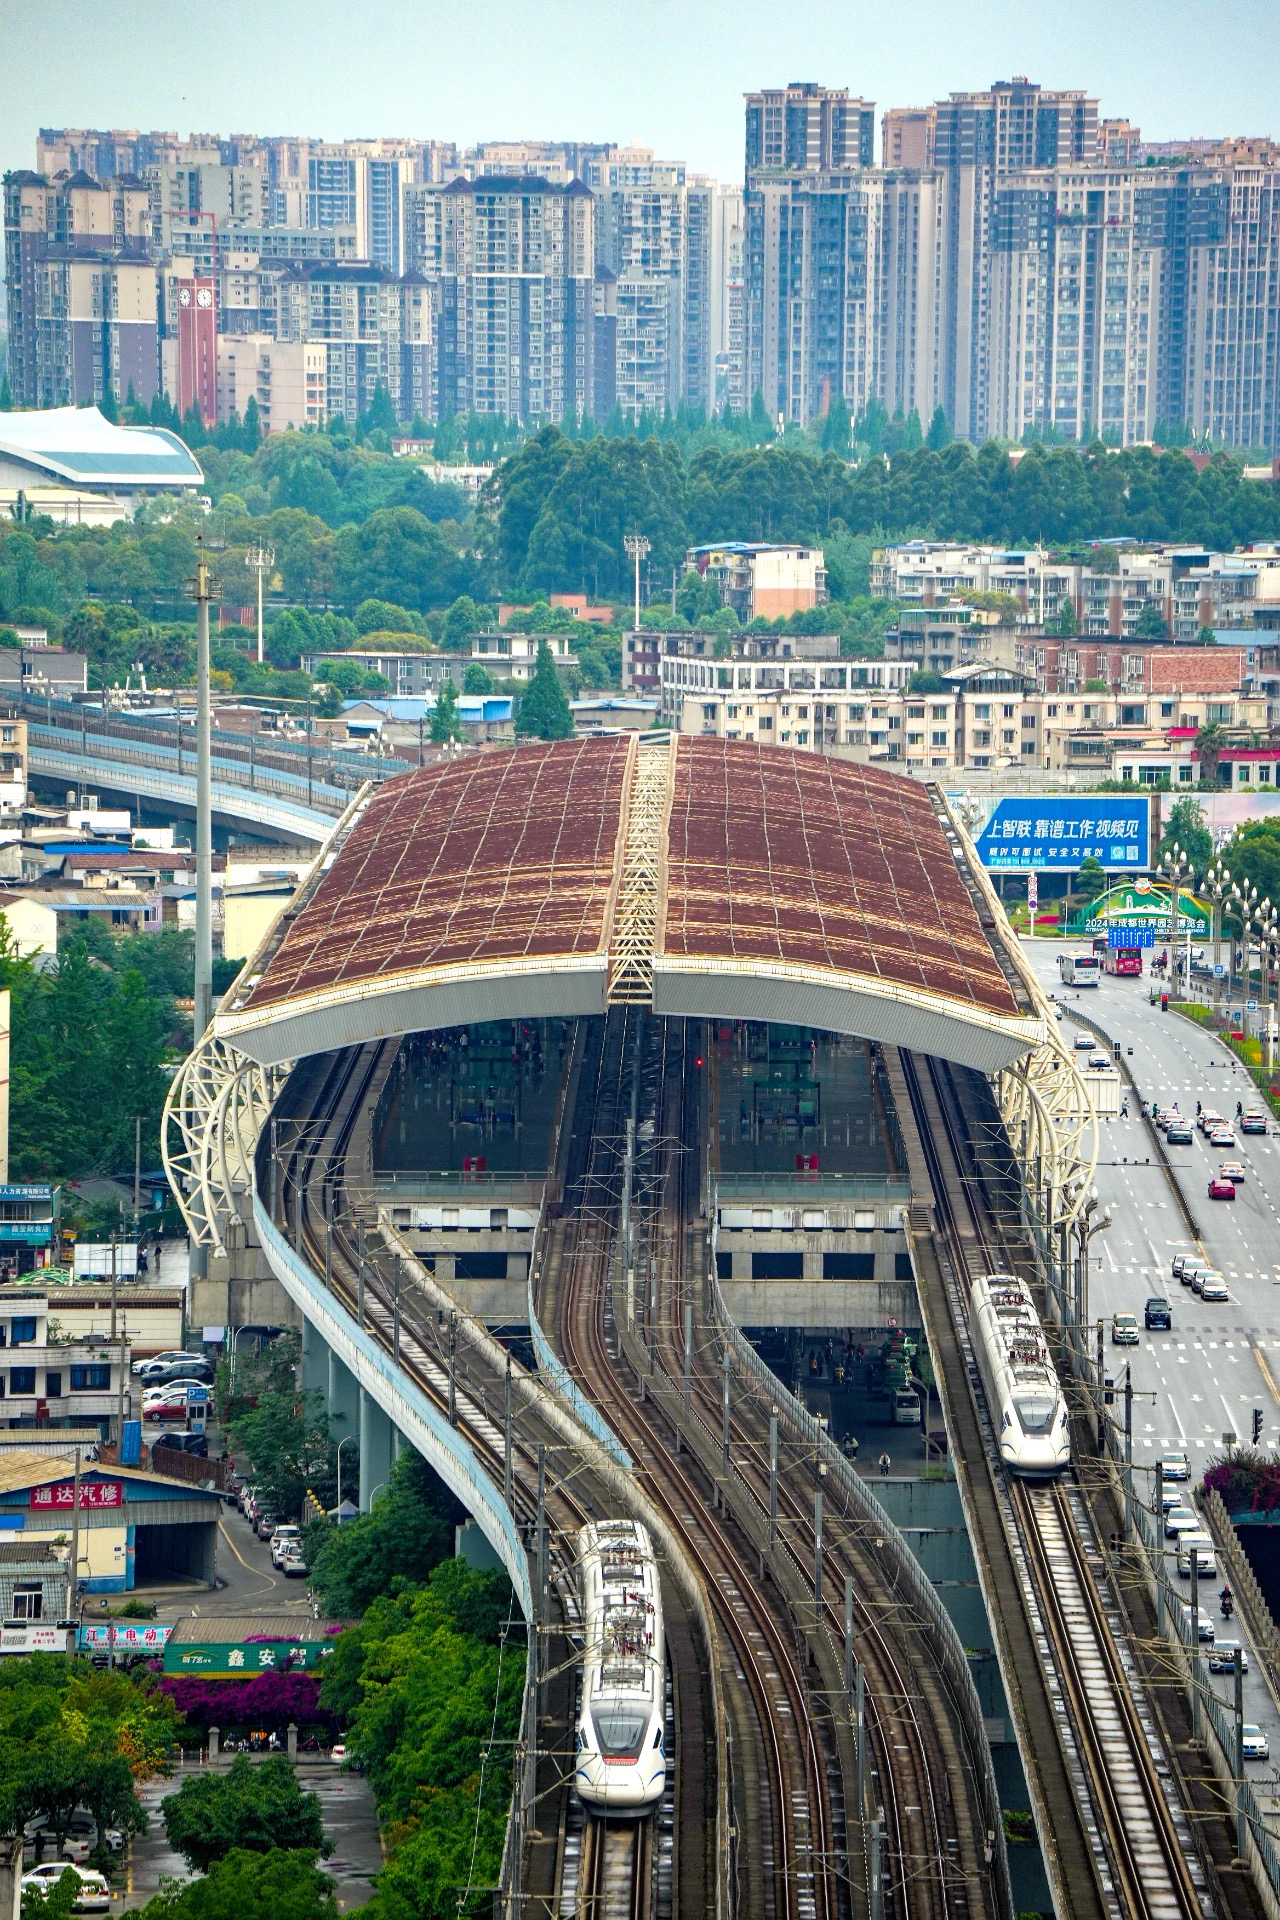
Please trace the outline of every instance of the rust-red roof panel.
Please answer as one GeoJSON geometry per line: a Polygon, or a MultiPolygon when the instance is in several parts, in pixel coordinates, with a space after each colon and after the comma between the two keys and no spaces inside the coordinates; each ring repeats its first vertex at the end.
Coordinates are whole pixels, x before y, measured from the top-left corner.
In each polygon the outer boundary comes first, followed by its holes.
{"type": "Polygon", "coordinates": [[[663,957],[670,963],[687,958],[787,962],[867,975],[943,994],[998,1014],[1017,1014],[1017,1004],[983,931],[925,787],[899,775],[818,756],[735,742],[679,739],[669,833],[663,957]]]}
{"type": "Polygon", "coordinates": [[[590,955],[602,948],[623,797],[628,741],[620,737],[526,746],[517,751],[472,756],[393,781],[375,795],[316,892],[289,930],[247,1003],[250,1009],[316,991],[415,969],[499,960],[590,955]]]}

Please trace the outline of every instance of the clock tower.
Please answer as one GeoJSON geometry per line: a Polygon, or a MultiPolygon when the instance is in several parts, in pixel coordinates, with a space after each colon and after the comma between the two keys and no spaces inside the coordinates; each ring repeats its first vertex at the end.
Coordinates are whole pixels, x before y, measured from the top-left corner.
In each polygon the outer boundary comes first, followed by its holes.
{"type": "Polygon", "coordinates": [[[194,405],[206,427],[212,427],[217,422],[217,324],[216,283],[212,278],[176,279],[173,285],[172,321],[177,341],[177,391],[173,396],[179,412],[184,417],[194,405]]]}

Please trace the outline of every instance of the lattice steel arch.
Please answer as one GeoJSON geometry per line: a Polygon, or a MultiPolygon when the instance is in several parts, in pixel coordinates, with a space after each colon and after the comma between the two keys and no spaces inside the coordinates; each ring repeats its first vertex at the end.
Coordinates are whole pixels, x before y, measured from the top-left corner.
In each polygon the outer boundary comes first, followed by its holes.
{"type": "Polygon", "coordinates": [[[188,1058],[170,1085],[162,1118],[161,1143],[164,1167],[193,1243],[225,1253],[224,1224],[247,1218],[240,1208],[240,1196],[253,1193],[252,1160],[258,1138],[292,1063],[265,1067],[209,1033],[188,1058]]]}

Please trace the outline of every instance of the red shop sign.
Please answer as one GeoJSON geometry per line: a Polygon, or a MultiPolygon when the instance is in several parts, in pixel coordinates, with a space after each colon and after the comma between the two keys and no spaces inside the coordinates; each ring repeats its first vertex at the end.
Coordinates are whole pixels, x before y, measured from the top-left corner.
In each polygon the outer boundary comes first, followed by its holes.
{"type": "MultiPolygon", "coordinates": [[[[120,1509],[124,1504],[123,1483],[116,1481],[93,1482],[85,1480],[81,1482],[79,1490],[79,1509],[120,1509]]],[[[72,1510],[75,1504],[75,1481],[67,1480],[31,1488],[29,1494],[29,1507],[33,1510],[72,1510]]]]}

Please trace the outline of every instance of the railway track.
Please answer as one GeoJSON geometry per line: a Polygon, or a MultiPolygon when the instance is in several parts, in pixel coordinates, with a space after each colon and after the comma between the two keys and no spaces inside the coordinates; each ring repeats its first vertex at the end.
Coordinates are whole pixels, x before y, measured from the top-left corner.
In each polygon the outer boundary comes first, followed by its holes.
{"type": "MultiPolygon", "coordinates": [[[[450,1329],[413,1288],[397,1287],[376,1244],[366,1241],[349,1202],[359,1200],[360,1153],[353,1154],[353,1137],[370,1109],[370,1091],[387,1064],[385,1048],[374,1046],[308,1065],[291,1080],[282,1102],[302,1124],[284,1150],[282,1203],[286,1225],[315,1272],[324,1273],[334,1299],[385,1348],[443,1414],[466,1428],[479,1457],[499,1487],[503,1483],[505,1438],[501,1383],[475,1366],[466,1350],[450,1338],[450,1329]],[[356,1190],[347,1187],[354,1158],[356,1190]]],[[[514,1510],[534,1548],[541,1482],[548,1535],[549,1586],[557,1597],[563,1648],[579,1634],[575,1539],[582,1524],[615,1510],[607,1491],[592,1486],[589,1472],[546,1473],[546,1463],[567,1451],[554,1426],[542,1426],[527,1414],[513,1429],[512,1488],[514,1510]]],[[[656,1819],[632,1824],[632,1876],[624,1902],[619,1863],[621,1838],[597,1849],[589,1838],[598,1822],[587,1820],[582,1837],[590,1879],[577,1875],[576,1910],[594,1920],[626,1913],[628,1920],[672,1920],[676,1892],[670,1855],[671,1800],[683,1772],[678,1759],[656,1819]]],[[[563,1802],[567,1796],[571,1742],[565,1740],[561,1757],[545,1756],[540,1788],[563,1802]]],[[[666,1598],[686,1660],[694,1657],[695,1640],[677,1592],[666,1598]]],[[[705,1722],[690,1702],[686,1717],[695,1740],[704,1738],[705,1722]]],[[[689,1769],[698,1782],[714,1771],[714,1756],[701,1757],[689,1769]]],[[[689,1848],[690,1865],[700,1888],[708,1881],[696,1847],[689,1848]]],[[[543,1912],[552,1912],[550,1884],[543,1912]]],[[[540,1911],[526,1900],[525,1914],[540,1911]]]]}
{"type": "MultiPolygon", "coordinates": [[[[841,1510],[836,1488],[825,1486],[824,1587],[821,1608],[813,1611],[813,1624],[842,1659],[846,1575],[852,1580],[854,1634],[865,1677],[870,1783],[886,1824],[885,1888],[893,1912],[919,1920],[942,1920],[948,1913],[980,1911],[985,1902],[973,1839],[973,1823],[959,1821],[964,1764],[944,1688],[924,1663],[910,1661],[883,1621],[893,1603],[877,1597],[879,1572],[858,1545],[861,1527],[841,1510]]],[[[694,1356],[710,1344],[684,1222],[692,1216],[701,1152],[668,1153],[656,1262],[659,1279],[651,1338],[655,1356],[672,1381],[682,1381],[685,1364],[683,1302],[697,1299],[694,1356]]],[[[768,1454],[770,1406],[753,1381],[733,1394],[729,1426],[730,1454],[736,1481],[748,1491],[760,1520],[769,1514],[768,1454]]],[[[777,1476],[778,1538],[795,1576],[794,1586],[812,1595],[816,1546],[813,1492],[821,1484],[811,1457],[777,1476]]],[[[702,1142],[688,1111],[690,1089],[699,1083],[691,1054],[712,1057],[707,1036],[670,1020],[661,1024],[662,1085],[672,1090],[665,1139],[702,1142]]],[[[723,1444],[723,1386],[696,1363],[690,1369],[692,1412],[712,1445],[723,1444]]]]}
{"type": "MultiPolygon", "coordinates": [[[[737,1715],[738,1742],[752,1736],[759,1762],[754,1803],[741,1806],[735,1880],[737,1911],[771,1920],[837,1920],[840,1910],[830,1845],[830,1790],[826,1762],[817,1743],[808,1691],[790,1630],[762,1595],[750,1559],[725,1528],[708,1522],[706,1490],[694,1476],[688,1454],[675,1454],[632,1399],[632,1375],[623,1362],[613,1318],[611,1221],[618,1205],[618,1150],[634,1016],[618,1015],[583,1037],[589,1051],[579,1091],[578,1149],[566,1187],[566,1219],[552,1258],[559,1270],[551,1275],[562,1358],[628,1448],[646,1493],[661,1507],[705,1580],[751,1708],[737,1715]]],[[[750,1795],[749,1783],[739,1776],[738,1791],[750,1795]]]]}
{"type": "Polygon", "coordinates": [[[641,1920],[645,1912],[651,1849],[651,1822],[602,1820],[590,1818],[584,1831],[582,1873],[576,1909],[578,1920],[641,1920]]]}
{"type": "MultiPolygon", "coordinates": [[[[1085,1501],[1071,1480],[1033,1488],[996,1466],[986,1421],[987,1455],[1004,1514],[1017,1530],[1016,1549],[1029,1575],[1031,1602],[1051,1672],[1064,1758],[1083,1805],[1088,1852],[1101,1909],[1118,1920],[1207,1920],[1218,1912],[1187,1815],[1176,1794],[1169,1757],[1108,1617],[1106,1561],[1097,1546],[1085,1501]]],[[[938,1218],[951,1260],[950,1306],[957,1340],[968,1351],[964,1290],[979,1273],[1017,1269],[986,1199],[981,1167],[971,1150],[952,1072],[943,1063],[902,1054],[922,1151],[930,1169],[938,1218]]],[[[968,1372],[977,1397],[983,1390],[971,1357],[968,1372]]]]}

